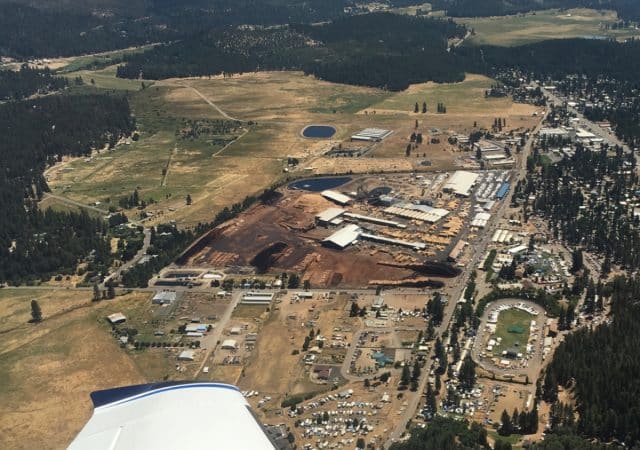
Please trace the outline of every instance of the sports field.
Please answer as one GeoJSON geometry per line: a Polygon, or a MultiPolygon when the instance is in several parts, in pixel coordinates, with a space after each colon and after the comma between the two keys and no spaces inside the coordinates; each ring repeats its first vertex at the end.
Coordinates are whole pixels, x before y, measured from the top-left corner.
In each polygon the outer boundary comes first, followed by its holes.
{"type": "Polygon", "coordinates": [[[467,40],[465,44],[483,45],[516,46],[550,39],[587,38],[607,37],[621,39],[640,36],[640,30],[630,28],[618,30],[606,29],[605,25],[614,23],[619,20],[615,12],[609,11],[599,11],[588,9],[573,9],[561,11],[553,9],[509,16],[474,18],[453,18],[456,22],[464,24],[474,30],[474,34],[467,40]]]}
{"type": "Polygon", "coordinates": [[[499,357],[503,351],[514,347],[524,354],[529,337],[530,331],[530,324],[534,316],[524,311],[513,308],[501,312],[499,315],[496,331],[492,338],[502,338],[501,345],[494,347],[494,354],[499,357]]]}

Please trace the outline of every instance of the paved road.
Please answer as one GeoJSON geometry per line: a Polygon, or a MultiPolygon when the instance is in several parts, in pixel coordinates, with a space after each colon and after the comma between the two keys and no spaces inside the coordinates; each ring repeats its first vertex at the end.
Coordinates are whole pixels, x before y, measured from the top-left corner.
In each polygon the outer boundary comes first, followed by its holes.
{"type": "Polygon", "coordinates": [[[105,285],[108,280],[119,280],[122,273],[128,270],[140,261],[147,253],[148,247],[150,246],[151,234],[151,228],[144,228],[143,231],[144,236],[143,241],[143,245],[133,258],[118,267],[106,277],[104,281],[100,284],[99,288],[105,288],[105,285]]]}
{"type": "Polygon", "coordinates": [[[199,367],[194,376],[195,379],[200,373],[205,365],[206,365],[210,355],[216,349],[218,341],[222,340],[222,334],[228,323],[234,310],[242,298],[244,292],[237,290],[232,293],[232,300],[226,309],[223,315],[215,325],[215,328],[208,334],[201,339],[201,347],[206,349],[205,355],[199,367]]]}
{"type": "MultiPolygon", "coordinates": [[[[514,190],[513,186],[506,197],[502,200],[498,209],[492,216],[482,233],[481,239],[473,247],[475,251],[471,259],[465,267],[462,274],[458,277],[457,282],[444,291],[450,300],[445,310],[443,323],[436,330],[437,335],[441,336],[443,332],[449,328],[458,300],[462,295],[471,274],[475,269],[486,252],[492,236],[500,220],[504,215],[511,202],[514,190]]],[[[389,448],[393,442],[397,441],[405,431],[407,423],[412,420],[416,413],[427,384],[430,370],[432,369],[434,353],[433,344],[428,356],[427,363],[423,369],[418,389],[415,393],[411,392],[406,393],[408,405],[396,427],[389,435],[384,448],[389,448]]],[[[526,173],[526,160],[532,149],[534,137],[542,126],[543,116],[537,126],[531,133],[523,149],[517,157],[517,165],[513,172],[517,175],[516,179],[524,177],[526,173]]]]}
{"type": "MultiPolygon", "coordinates": [[[[566,105],[566,110],[576,115],[577,118],[581,120],[582,127],[604,139],[605,142],[611,146],[621,146],[625,152],[630,152],[631,150],[627,144],[622,141],[612,132],[604,129],[595,123],[586,118],[580,111],[573,107],[566,105]]],[[[540,86],[543,93],[547,98],[547,100],[557,105],[562,105],[566,103],[566,100],[560,97],[559,95],[540,86]]],[[[639,164],[640,162],[640,155],[636,154],[636,159],[639,164]]]]}
{"type": "Polygon", "coordinates": [[[100,213],[100,214],[107,215],[109,214],[109,211],[98,207],[89,205],[64,197],[46,192],[43,195],[42,201],[43,200],[48,198],[52,198],[65,203],[85,209],[100,213]]]}

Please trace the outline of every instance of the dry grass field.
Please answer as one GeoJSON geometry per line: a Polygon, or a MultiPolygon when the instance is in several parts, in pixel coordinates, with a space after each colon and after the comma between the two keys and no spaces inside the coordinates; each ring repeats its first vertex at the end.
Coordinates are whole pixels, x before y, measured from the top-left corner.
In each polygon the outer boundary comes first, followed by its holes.
{"type": "Polygon", "coordinates": [[[456,18],[455,21],[474,29],[475,33],[468,42],[475,45],[488,45],[511,46],[521,45],[551,39],[561,39],[587,37],[605,37],[623,39],[640,35],[640,31],[632,28],[617,30],[607,30],[602,25],[611,24],[619,20],[615,12],[611,11],[599,11],[588,9],[572,9],[564,11],[552,10],[547,10],[509,16],[478,18],[456,18]]]}
{"type": "MultiPolygon", "coordinates": [[[[507,127],[524,128],[532,126],[532,107],[512,103],[509,99],[485,99],[484,92],[492,83],[492,79],[470,74],[464,82],[452,84],[426,83],[412,86],[404,92],[393,93],[377,89],[324,82],[297,72],[270,72],[252,73],[225,78],[220,77],[163,80],[141,90],[139,81],[116,80],[113,67],[93,72],[70,72],[68,76],[80,74],[86,79],[94,78],[97,87],[130,90],[130,102],[140,130],[140,140],[95,153],[92,158],[80,158],[47,172],[52,193],[85,203],[101,202],[103,208],[118,205],[118,200],[138,188],[141,198],[154,203],[146,209],[156,215],[151,223],[174,221],[184,227],[211,220],[217,211],[269,186],[281,178],[289,155],[302,161],[298,170],[310,167],[312,173],[399,171],[419,169],[419,162],[404,157],[404,149],[417,118],[426,134],[432,127],[447,131],[468,132],[475,125],[488,127],[497,116],[507,118],[507,127]],[[334,145],[347,142],[352,134],[366,127],[380,127],[397,131],[364,158],[328,158],[321,156],[334,145]],[[183,139],[178,135],[186,120],[204,120],[219,119],[225,116],[245,121],[240,128],[224,136],[183,139]],[[338,132],[329,140],[306,139],[301,134],[303,127],[313,124],[331,124],[338,132]],[[413,104],[427,100],[430,111],[426,114],[413,114],[413,104]],[[437,102],[446,103],[447,114],[433,113],[437,102]],[[194,203],[188,207],[184,199],[190,194],[194,203]]],[[[434,169],[451,169],[456,156],[443,147],[434,146],[424,150],[434,169]]]]}
{"type": "Polygon", "coordinates": [[[122,309],[146,299],[147,295],[130,294],[113,301],[91,304],[91,291],[55,290],[0,290],[0,335],[3,340],[0,359],[0,448],[33,448],[54,449],[66,447],[93,412],[89,395],[92,391],[120,385],[134,384],[146,381],[145,376],[110,335],[102,318],[107,314],[122,309]],[[37,299],[43,311],[44,321],[37,325],[29,324],[31,299],[37,299]]]}

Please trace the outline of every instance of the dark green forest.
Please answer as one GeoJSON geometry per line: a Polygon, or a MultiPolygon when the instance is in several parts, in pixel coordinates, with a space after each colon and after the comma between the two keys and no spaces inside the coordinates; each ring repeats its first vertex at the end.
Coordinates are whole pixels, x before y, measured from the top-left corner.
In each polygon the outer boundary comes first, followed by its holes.
{"type": "Polygon", "coordinates": [[[180,76],[196,76],[225,73],[239,73],[260,70],[300,70],[329,81],[386,88],[392,90],[402,90],[412,83],[430,80],[444,82],[461,81],[464,75],[463,61],[447,52],[447,39],[464,36],[465,29],[451,21],[415,18],[386,13],[346,17],[323,25],[293,25],[272,29],[240,30],[235,29],[211,30],[180,42],[159,46],[150,51],[125,57],[126,63],[118,68],[118,76],[129,78],[142,77],[152,79],[180,76]]]}
{"type": "Polygon", "coordinates": [[[58,161],[64,155],[88,155],[92,148],[98,148],[132,132],[135,126],[126,99],[101,94],[52,96],[18,102],[11,102],[0,105],[0,168],[0,207],[3,212],[0,222],[0,282],[19,283],[74,271],[79,260],[90,257],[90,270],[99,272],[111,263],[110,246],[106,239],[107,225],[102,219],[92,218],[85,213],[56,212],[52,210],[41,211],[36,203],[48,189],[43,173],[46,167],[58,161]]]}
{"type": "Polygon", "coordinates": [[[58,77],[54,76],[48,68],[42,70],[29,68],[27,65],[23,65],[19,71],[7,70],[0,70],[0,100],[18,100],[36,94],[44,94],[64,88],[69,84],[66,78],[58,77]]]}
{"type": "Polygon", "coordinates": [[[344,7],[353,3],[346,0],[293,0],[285,2],[278,0],[191,0],[178,2],[162,0],[145,1],[135,0],[131,2],[96,2],[107,14],[97,14],[83,2],[79,1],[76,8],[69,6],[74,2],[64,3],[47,2],[36,8],[28,4],[13,2],[0,2],[0,54],[21,58],[38,57],[70,56],[124,48],[146,44],[176,40],[213,28],[247,24],[270,25],[294,22],[314,22],[328,20],[345,15],[344,7]]]}
{"type": "Polygon", "coordinates": [[[577,432],[587,437],[594,437],[606,442],[616,439],[630,446],[637,445],[640,441],[640,359],[637,349],[640,344],[640,278],[618,277],[605,288],[611,293],[613,322],[591,329],[587,328],[568,335],[555,352],[552,362],[546,370],[543,395],[549,402],[557,399],[556,383],[572,390],[576,400],[576,406],[579,417],[575,426],[577,432]]]}

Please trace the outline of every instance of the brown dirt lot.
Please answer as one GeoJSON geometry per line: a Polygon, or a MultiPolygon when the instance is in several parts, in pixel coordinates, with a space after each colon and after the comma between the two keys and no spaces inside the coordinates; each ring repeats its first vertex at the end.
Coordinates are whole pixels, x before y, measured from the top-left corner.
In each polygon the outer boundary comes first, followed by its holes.
{"type": "Polygon", "coordinates": [[[4,291],[0,296],[0,307],[3,312],[2,333],[3,347],[0,353],[0,416],[0,448],[62,448],[69,444],[91,415],[92,407],[89,396],[91,391],[122,385],[141,383],[147,380],[110,335],[106,326],[101,324],[103,316],[125,306],[127,302],[142,300],[136,293],[117,300],[79,308],[59,315],[54,314],[72,306],[88,304],[81,296],[90,296],[90,292],[42,291],[21,291],[14,296],[15,291],[4,291]],[[26,324],[29,315],[29,300],[36,297],[41,304],[45,319],[40,325],[26,324]]]}
{"type": "Polygon", "coordinates": [[[209,265],[222,262],[226,265],[249,266],[256,255],[276,242],[287,246],[278,256],[269,269],[270,272],[279,273],[289,271],[305,272],[304,279],[309,279],[314,287],[338,285],[349,286],[365,286],[371,279],[401,278],[411,276],[411,271],[378,265],[378,258],[391,259],[388,255],[381,253],[376,258],[354,247],[339,251],[320,246],[320,241],[332,232],[321,228],[312,229],[315,215],[325,209],[334,205],[317,194],[309,193],[287,192],[287,196],[274,206],[260,205],[253,208],[235,220],[223,227],[220,235],[212,240],[206,247],[187,262],[188,266],[209,265]]]}
{"type": "MultiPolygon", "coordinates": [[[[305,338],[311,329],[302,325],[310,320],[315,320],[314,330],[320,329],[324,336],[331,336],[331,330],[345,314],[347,299],[344,295],[331,300],[316,300],[293,304],[283,300],[278,311],[273,311],[269,318],[264,324],[256,346],[245,367],[245,373],[238,383],[241,388],[256,390],[265,395],[270,395],[277,401],[287,394],[317,391],[327,389],[326,385],[318,385],[309,381],[308,368],[302,362],[303,353],[292,355],[293,350],[300,350],[305,338]],[[295,319],[289,318],[293,314],[295,319]]],[[[355,322],[360,319],[350,319],[355,322]]]]}

